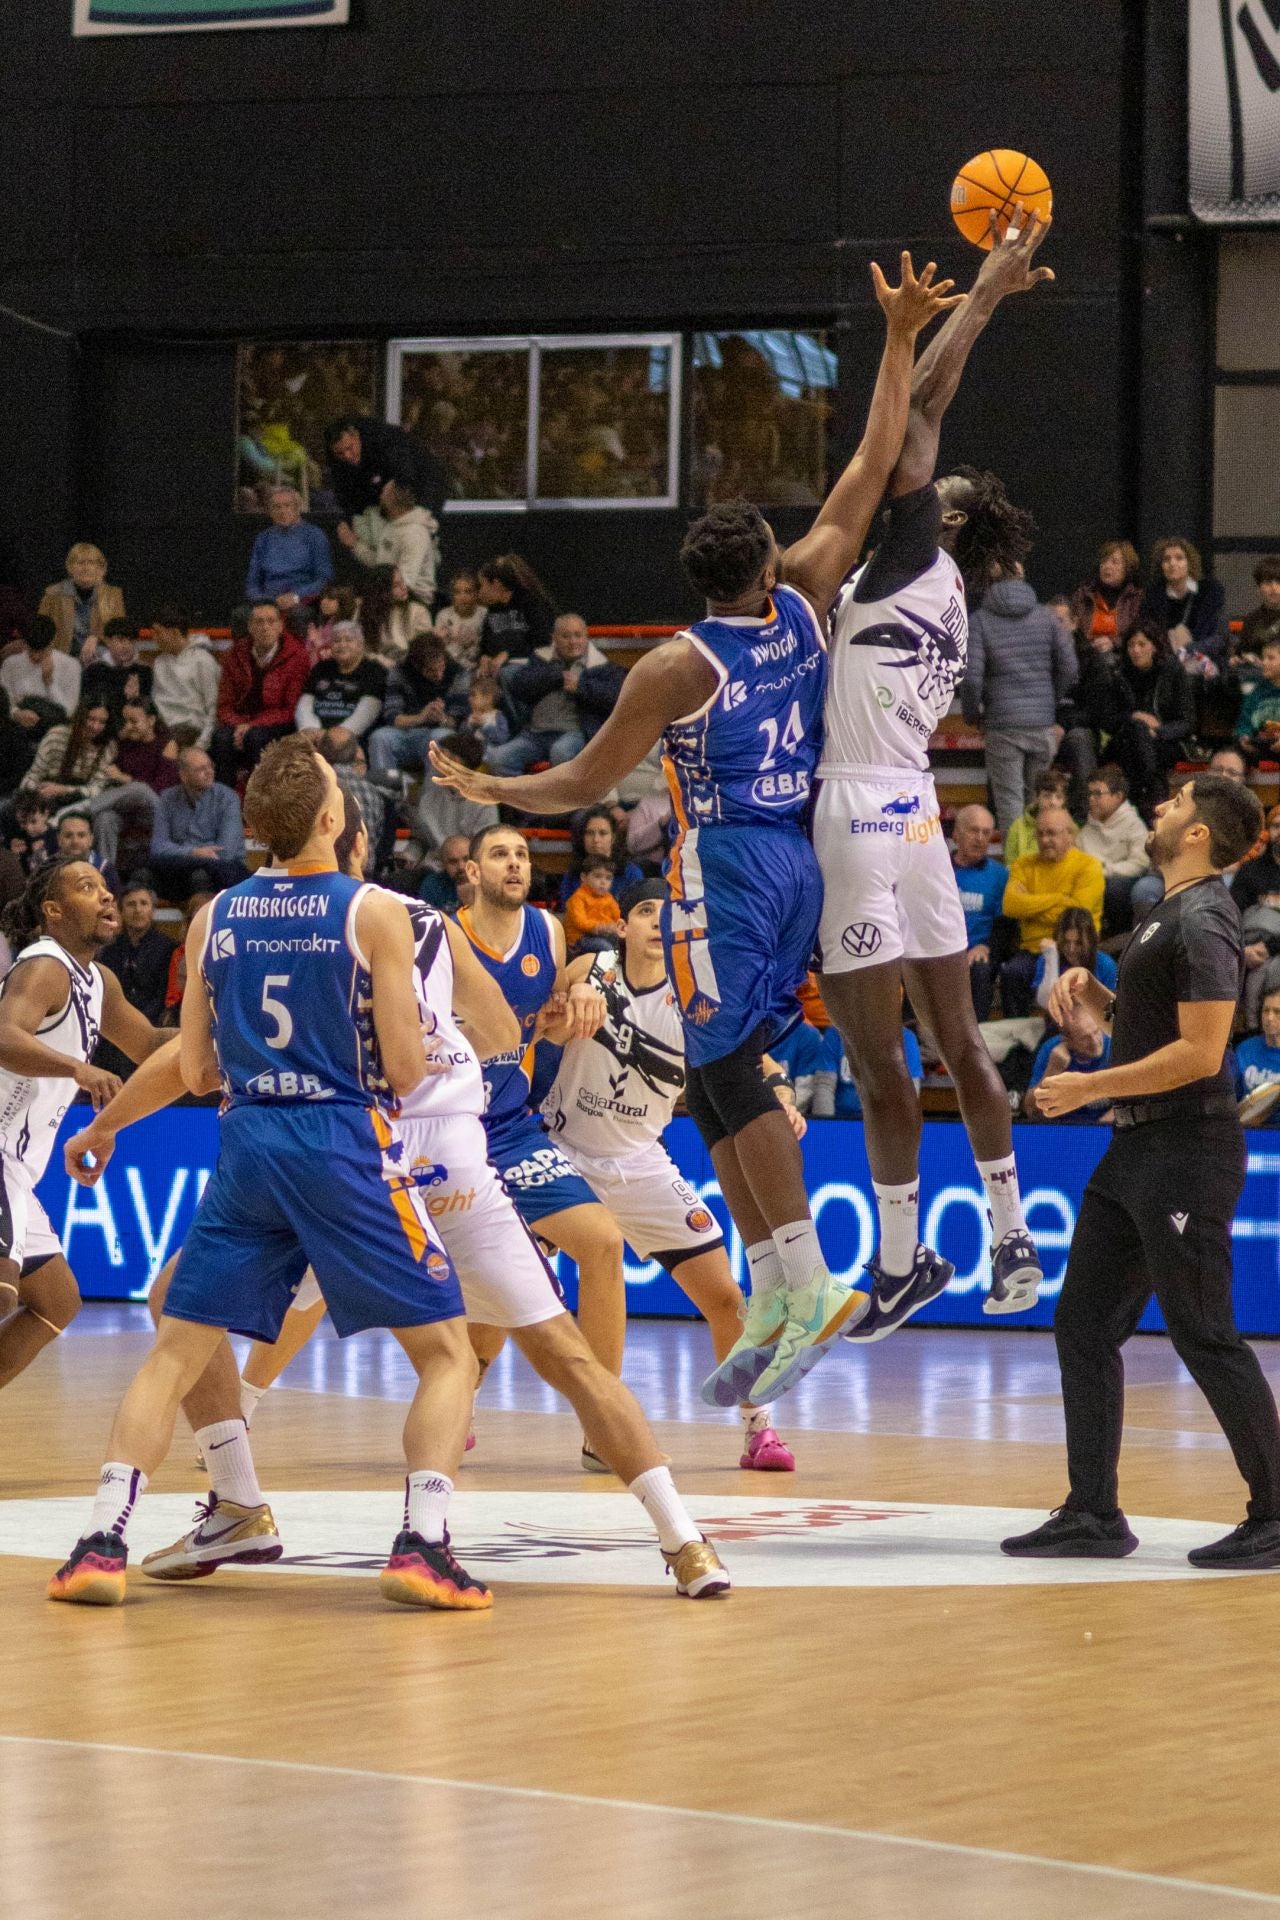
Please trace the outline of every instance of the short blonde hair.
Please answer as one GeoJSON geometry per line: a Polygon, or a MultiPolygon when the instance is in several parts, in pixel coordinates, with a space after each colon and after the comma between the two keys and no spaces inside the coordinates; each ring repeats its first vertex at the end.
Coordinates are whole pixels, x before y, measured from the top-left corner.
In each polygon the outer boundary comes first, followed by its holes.
{"type": "Polygon", "coordinates": [[[65,564],[69,569],[76,561],[91,561],[100,565],[105,572],[107,568],[107,560],[101,549],[91,543],[77,542],[71,547],[66,556],[65,564]]]}

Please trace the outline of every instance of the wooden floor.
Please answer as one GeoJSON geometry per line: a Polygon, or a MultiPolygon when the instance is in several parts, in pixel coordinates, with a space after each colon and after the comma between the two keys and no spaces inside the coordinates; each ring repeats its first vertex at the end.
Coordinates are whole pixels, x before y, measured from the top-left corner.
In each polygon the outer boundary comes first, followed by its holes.
{"type": "MultiPolygon", "coordinates": [[[[424,1616],[383,1607],[367,1571],[393,1530],[405,1364],[390,1341],[317,1342],[263,1406],[254,1432],[262,1479],[307,1542],[324,1538],[325,1490],[354,1529],[326,1559],[170,1589],[133,1578],[127,1607],[106,1613],[47,1605],[43,1580],[82,1525],[114,1401],[147,1345],[140,1310],[96,1308],[0,1400],[0,1916],[25,1920],[278,1913],[314,1916],[835,1916],[882,1920],[1204,1920],[1279,1905],[1280,1578],[1195,1575],[1181,1567],[1185,1544],[1235,1524],[1244,1499],[1225,1445],[1163,1340],[1134,1343],[1123,1495],[1127,1512],[1156,1520],[1140,1554],[1078,1584],[1057,1584],[996,1554],[1003,1508],[1042,1514],[1065,1492],[1052,1346],[1044,1335],[906,1332],[867,1353],[835,1352],[783,1407],[801,1466],[793,1477],[740,1474],[735,1423],[696,1402],[707,1336],[692,1326],[634,1327],[627,1372],[743,1584],[723,1603],[687,1605],[635,1562],[633,1504],[615,1482],[579,1473],[575,1423],[508,1353],[490,1376],[458,1507],[458,1551],[500,1534],[492,1615],[424,1616]],[[630,1554],[623,1584],[613,1584],[609,1557],[630,1554]]],[[[183,1438],[138,1513],[134,1558],[178,1532],[171,1496],[203,1490],[183,1438]]],[[[1280,1349],[1261,1347],[1264,1366],[1280,1382],[1280,1349]]]]}

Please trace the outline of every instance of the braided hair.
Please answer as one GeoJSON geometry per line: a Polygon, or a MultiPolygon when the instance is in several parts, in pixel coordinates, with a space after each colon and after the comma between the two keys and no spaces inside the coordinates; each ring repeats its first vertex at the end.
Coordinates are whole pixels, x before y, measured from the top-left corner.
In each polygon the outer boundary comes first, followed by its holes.
{"type": "Polygon", "coordinates": [[[31,875],[22,893],[0,911],[0,931],[5,935],[15,958],[24,948],[45,934],[44,904],[57,895],[62,874],[68,867],[84,863],[81,855],[59,857],[39,868],[31,875]]]}
{"type": "Polygon", "coordinates": [[[760,510],[742,497],[715,505],[690,525],[680,551],[680,564],[691,586],[707,601],[721,603],[736,600],[756,583],[769,560],[772,534],[760,510]]]}
{"type": "Polygon", "coordinates": [[[1010,502],[1002,482],[994,474],[964,465],[954,470],[953,478],[963,484],[948,493],[947,504],[963,511],[967,518],[956,534],[953,551],[971,604],[976,605],[996,577],[1015,574],[1031,550],[1037,530],[1032,514],[1010,502]]]}

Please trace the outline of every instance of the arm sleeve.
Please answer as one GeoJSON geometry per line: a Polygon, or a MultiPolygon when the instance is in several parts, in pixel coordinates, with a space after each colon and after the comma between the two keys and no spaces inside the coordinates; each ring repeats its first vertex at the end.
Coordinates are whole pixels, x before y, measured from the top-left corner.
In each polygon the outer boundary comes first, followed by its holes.
{"type": "Polygon", "coordinates": [[[306,532],[308,579],[297,589],[300,599],[315,599],[333,578],[333,562],[329,541],[323,529],[309,522],[302,522],[306,532]]]}
{"type": "Polygon", "coordinates": [[[304,690],[298,700],[294,715],[295,725],[299,731],[308,731],[318,728],[320,724],[316,712],[314,699],[310,692],[304,690]]]}
{"type": "Polygon", "coordinates": [[[942,525],[942,508],[936,488],[932,483],[892,500],[882,519],[880,541],[856,588],[855,598],[862,603],[877,600],[898,592],[932,565],[937,553],[942,525]]]}
{"type": "Polygon", "coordinates": [[[216,720],[224,726],[234,726],[240,723],[239,702],[241,693],[238,656],[233,652],[228,658],[220,677],[216,695],[216,720]]]}
{"type": "Polygon", "coordinates": [[[389,675],[382,710],[383,723],[390,726],[396,719],[418,709],[410,707],[408,689],[405,681],[398,669],[393,669],[389,675]]]}
{"type": "Polygon", "coordinates": [[[1204,889],[1202,898],[1192,904],[1184,901],[1175,964],[1176,997],[1179,1003],[1236,1001],[1240,990],[1241,942],[1236,911],[1225,890],[1204,889]]]}
{"type": "Polygon", "coordinates": [[[1089,911],[1095,922],[1095,926],[1100,927],[1105,888],[1105,876],[1101,863],[1091,856],[1081,856],[1077,871],[1071,883],[1072,901],[1089,911]]]}
{"type": "Polygon", "coordinates": [[[1078,660],[1070,639],[1057,617],[1050,612],[1051,630],[1051,656],[1055,695],[1058,702],[1064,701],[1074,688],[1078,675],[1078,660]]]}

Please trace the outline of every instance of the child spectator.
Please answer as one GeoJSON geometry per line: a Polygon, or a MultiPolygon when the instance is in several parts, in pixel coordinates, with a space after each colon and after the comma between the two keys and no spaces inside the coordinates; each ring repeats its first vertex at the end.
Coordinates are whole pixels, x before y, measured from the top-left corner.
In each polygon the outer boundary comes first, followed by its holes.
{"type": "Polygon", "coordinates": [[[107,771],[107,784],[88,809],[94,824],[94,844],[103,859],[119,866],[119,842],[123,821],[129,817],[137,823],[143,843],[149,844],[154,822],[156,795],[178,782],[178,747],[158,724],[155,710],[149,701],[139,699],[126,702],[116,748],[116,760],[107,771]]]}
{"type": "Polygon", "coordinates": [[[330,584],[319,596],[304,642],[310,667],[330,657],[333,630],[338,623],[357,620],[359,603],[353,588],[346,585],[330,584]]]}
{"type": "Polygon", "coordinates": [[[583,865],[581,882],[566,904],[564,922],[567,944],[571,957],[586,951],[605,951],[615,944],[618,923],[622,918],[621,911],[612,889],[615,876],[613,860],[600,856],[591,856],[583,865]]]}
{"type": "Polygon", "coordinates": [[[464,670],[470,672],[475,669],[487,611],[480,603],[478,576],[473,571],[465,570],[455,574],[449,582],[450,603],[436,616],[435,631],[452,659],[464,670]]]}
{"type": "Polygon", "coordinates": [[[1042,802],[1051,808],[1066,808],[1070,782],[1069,774],[1061,770],[1050,768],[1037,775],[1034,782],[1033,798],[1023,813],[1017,817],[1004,836],[1003,856],[1006,866],[1011,866],[1014,861],[1036,851],[1036,820],[1042,802]]]}
{"type": "Polygon", "coordinates": [[[1236,724],[1236,733],[1241,747],[1252,760],[1275,757],[1280,740],[1280,639],[1265,641],[1261,653],[1261,679],[1244,698],[1236,724]]]}
{"type": "Polygon", "coordinates": [[[590,858],[608,859],[614,864],[616,875],[616,891],[619,896],[645,878],[639,867],[628,861],[619,844],[619,830],[611,814],[605,807],[593,807],[576,817],[572,827],[572,849],[570,865],[562,880],[559,898],[562,911],[581,880],[586,863],[590,858]]]}
{"type": "Polygon", "coordinates": [[[359,622],[369,656],[386,666],[393,665],[405,657],[413,639],[431,633],[431,619],[425,607],[410,596],[406,581],[397,568],[379,567],[371,570],[360,601],[359,622]]]}
{"type": "Polygon", "coordinates": [[[129,621],[115,618],[107,623],[102,643],[92,663],[83,670],[80,701],[105,704],[110,710],[114,724],[118,726],[126,699],[150,698],[153,684],[153,669],[139,660],[137,640],[129,621]]]}
{"type": "Polygon", "coordinates": [[[490,679],[480,679],[471,686],[468,697],[468,717],[460,726],[459,731],[478,740],[486,755],[490,749],[504,744],[510,739],[510,724],[505,714],[498,709],[496,687],[490,679]]]}
{"type": "Polygon", "coordinates": [[[1257,562],[1253,576],[1258,588],[1259,603],[1245,617],[1235,651],[1242,656],[1258,659],[1264,645],[1270,641],[1280,642],[1280,555],[1266,555],[1257,562]]]}
{"type": "Polygon", "coordinates": [[[56,857],[57,839],[50,822],[50,806],[38,793],[28,790],[19,792],[14,807],[17,826],[9,841],[9,849],[18,859],[25,875],[29,876],[56,857]]]}

